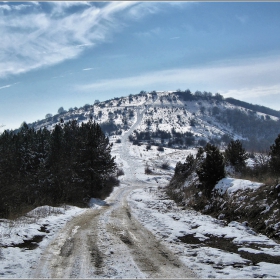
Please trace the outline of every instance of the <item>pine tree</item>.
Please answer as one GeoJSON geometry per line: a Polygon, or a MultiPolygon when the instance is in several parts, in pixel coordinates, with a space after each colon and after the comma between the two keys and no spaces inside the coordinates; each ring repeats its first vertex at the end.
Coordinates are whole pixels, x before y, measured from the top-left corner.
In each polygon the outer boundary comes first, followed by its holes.
{"type": "Polygon", "coordinates": [[[0,141],[0,217],[8,217],[11,210],[13,210],[13,202],[16,202],[14,198],[17,193],[16,185],[14,182],[14,176],[15,172],[14,165],[14,136],[12,132],[5,131],[1,134],[0,141]]]}
{"type": "Polygon", "coordinates": [[[204,150],[206,154],[206,157],[201,162],[196,171],[200,181],[204,186],[205,187],[206,195],[210,196],[210,194],[216,183],[221,179],[225,177],[224,163],[224,159],[223,156],[217,147],[213,145],[208,143],[205,147],[204,150]]]}
{"type": "Polygon", "coordinates": [[[69,202],[78,201],[82,201],[83,196],[83,192],[81,189],[80,179],[78,175],[79,159],[79,147],[82,136],[80,134],[80,128],[76,120],[72,120],[65,124],[64,125],[64,135],[63,158],[64,174],[65,180],[67,187],[65,185],[65,199],[69,202]]]}
{"type": "Polygon", "coordinates": [[[36,138],[37,148],[36,159],[38,163],[38,166],[36,174],[36,186],[37,184],[36,199],[37,205],[48,204],[50,200],[49,199],[49,191],[48,193],[50,183],[49,180],[51,176],[51,172],[50,167],[48,164],[48,159],[50,148],[50,139],[51,135],[50,131],[45,128],[38,130],[37,133],[36,138]]]}
{"type": "Polygon", "coordinates": [[[104,187],[104,185],[109,176],[115,171],[116,165],[114,161],[115,158],[110,155],[112,145],[102,131],[100,126],[96,123],[91,120],[85,124],[83,123],[81,127],[81,135],[83,136],[81,140],[80,157],[79,164],[80,162],[80,178],[84,181],[84,185],[87,191],[89,196],[98,196],[104,187]]]}
{"type": "Polygon", "coordinates": [[[62,202],[65,197],[65,193],[64,189],[65,183],[65,178],[64,173],[65,167],[63,159],[64,159],[64,143],[65,145],[64,137],[63,124],[57,124],[51,134],[50,139],[50,144],[49,153],[47,161],[47,166],[50,171],[49,183],[47,193],[49,193],[50,197],[52,203],[58,203],[62,202]]]}
{"type": "Polygon", "coordinates": [[[269,165],[271,169],[271,173],[274,175],[279,176],[280,174],[280,133],[275,140],[275,141],[273,145],[271,145],[269,154],[270,156],[270,158],[269,165]]]}
{"type": "Polygon", "coordinates": [[[175,170],[175,175],[183,175],[186,179],[194,170],[196,166],[196,161],[193,155],[191,154],[189,155],[188,155],[184,163],[183,164],[179,161],[176,165],[175,170]]]}
{"type": "Polygon", "coordinates": [[[231,140],[227,147],[225,151],[225,159],[226,163],[227,163],[234,167],[236,171],[240,171],[241,169],[245,167],[246,163],[244,162],[248,159],[248,155],[245,150],[242,146],[242,142],[241,144],[240,140],[231,140]]]}
{"type": "Polygon", "coordinates": [[[55,126],[51,132],[46,129],[36,131],[25,123],[23,123],[20,129],[15,132],[4,131],[0,136],[0,217],[8,217],[12,213],[21,213],[25,207],[36,206],[45,204],[54,205],[58,205],[62,203],[83,203],[85,198],[96,197],[103,197],[107,195],[111,192],[113,186],[117,184],[117,180],[113,177],[116,167],[115,158],[111,156],[111,149],[112,145],[102,131],[99,125],[91,120],[87,123],[79,126],[76,120],[65,123],[63,121],[55,126]]]}

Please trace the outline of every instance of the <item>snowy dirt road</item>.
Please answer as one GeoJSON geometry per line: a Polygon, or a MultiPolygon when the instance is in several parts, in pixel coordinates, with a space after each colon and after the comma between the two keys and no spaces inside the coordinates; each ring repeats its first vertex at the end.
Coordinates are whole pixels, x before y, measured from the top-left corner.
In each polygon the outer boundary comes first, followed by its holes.
{"type": "Polygon", "coordinates": [[[131,212],[127,199],[132,190],[145,187],[149,184],[137,178],[136,173],[139,168],[144,172],[143,162],[137,162],[129,153],[128,146],[128,136],[140,122],[142,118],[144,110],[142,112],[138,111],[137,116],[137,120],[127,133],[122,137],[122,144],[119,148],[117,162],[123,166],[125,174],[122,179],[121,186],[115,190],[107,200],[105,205],[97,209],[89,209],[74,218],[67,223],[50,243],[42,254],[40,260],[33,273],[32,277],[37,278],[109,278],[113,277],[122,278],[194,278],[197,276],[184,264],[148,230],[135,219],[131,212]]]}
{"type": "Polygon", "coordinates": [[[55,239],[51,242],[42,256],[33,277],[38,278],[107,278],[112,277],[131,278],[174,278],[186,278],[195,276],[187,267],[178,260],[170,250],[166,248],[146,229],[136,220],[132,216],[126,201],[126,197],[131,192],[126,187],[122,187],[109,198],[108,204],[99,209],[90,209],[68,222],[55,239]]]}

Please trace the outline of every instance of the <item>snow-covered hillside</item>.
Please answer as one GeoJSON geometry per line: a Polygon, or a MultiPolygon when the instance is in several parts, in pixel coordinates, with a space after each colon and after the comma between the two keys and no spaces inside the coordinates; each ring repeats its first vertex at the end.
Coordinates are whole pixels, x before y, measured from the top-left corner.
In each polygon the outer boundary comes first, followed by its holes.
{"type": "Polygon", "coordinates": [[[37,129],[45,127],[51,129],[63,119],[64,123],[75,118],[79,123],[87,121],[91,117],[102,126],[102,129],[109,135],[116,134],[120,134],[128,129],[134,121],[138,109],[145,109],[141,123],[133,133],[130,140],[151,141],[164,146],[186,148],[192,146],[202,145],[206,142],[212,141],[215,144],[222,145],[226,143],[229,138],[247,140],[251,138],[256,139],[261,139],[268,142],[274,139],[278,133],[279,121],[278,113],[276,110],[274,116],[235,105],[227,101],[220,96],[203,96],[182,92],[154,92],[141,92],[140,94],[117,98],[102,102],[96,102],[92,105],[88,104],[80,108],[75,108],[42,120],[29,125],[37,129]]]}

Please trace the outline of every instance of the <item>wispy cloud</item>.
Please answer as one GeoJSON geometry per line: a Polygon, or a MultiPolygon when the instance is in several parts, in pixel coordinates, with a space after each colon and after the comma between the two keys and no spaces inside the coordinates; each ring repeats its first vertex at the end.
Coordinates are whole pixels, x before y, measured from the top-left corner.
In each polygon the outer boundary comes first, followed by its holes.
{"type": "Polygon", "coordinates": [[[89,71],[95,68],[85,68],[81,70],[85,71],[89,71]]]}
{"type": "Polygon", "coordinates": [[[26,9],[32,6],[33,5],[35,5],[31,2],[33,4],[18,4],[10,5],[6,4],[0,5],[0,11],[5,11],[3,10],[10,11],[14,10],[16,11],[20,11],[24,9],[26,9]]]}
{"type": "Polygon", "coordinates": [[[262,86],[248,87],[237,89],[239,90],[234,89],[226,90],[222,91],[223,95],[227,97],[229,97],[233,96],[237,98],[243,99],[244,97],[249,100],[255,97],[262,97],[274,95],[279,95],[280,93],[280,83],[278,84],[277,84],[269,86],[262,86]]]}
{"type": "Polygon", "coordinates": [[[186,5],[190,6],[197,5],[198,3],[194,1],[190,2],[180,1],[141,1],[143,2],[139,2],[131,8],[125,16],[131,18],[135,20],[139,20],[148,15],[153,15],[159,13],[164,13],[171,7],[177,8],[181,8],[182,6],[186,7],[186,5]]]}
{"type": "Polygon", "coordinates": [[[8,84],[10,85],[7,85],[0,87],[0,91],[2,89],[11,87],[13,85],[8,84]]]}
{"type": "Polygon", "coordinates": [[[160,5],[156,3],[146,2],[148,3],[142,2],[141,4],[141,2],[137,5],[136,5],[130,9],[127,15],[127,16],[137,20],[139,20],[148,14],[154,14],[159,12],[160,10],[160,5]]]}
{"type": "Polygon", "coordinates": [[[243,24],[247,23],[249,19],[250,18],[246,15],[236,15],[236,19],[243,24]]]}
{"type": "Polygon", "coordinates": [[[10,84],[3,86],[0,87],[0,91],[2,89],[9,88],[19,83],[20,82],[15,82],[17,83],[10,84]]]}
{"type": "Polygon", "coordinates": [[[245,97],[271,95],[280,93],[280,86],[278,74],[280,71],[280,56],[261,58],[231,61],[225,61],[211,65],[199,67],[174,69],[147,73],[142,75],[108,80],[101,80],[91,84],[77,86],[77,90],[92,91],[92,90],[103,91],[117,90],[125,92],[132,91],[143,90],[175,90],[178,88],[184,89],[189,88],[193,91],[198,90],[206,90],[214,93],[218,92],[227,96],[245,97]]]}
{"type": "Polygon", "coordinates": [[[141,37],[145,37],[143,38],[158,36],[160,34],[161,30],[158,26],[157,28],[154,28],[150,30],[143,32],[139,32],[135,33],[136,36],[141,37]]]}
{"type": "Polygon", "coordinates": [[[51,2],[48,4],[52,5],[52,14],[63,14],[65,13],[67,9],[74,7],[81,6],[91,6],[90,3],[91,2],[83,1],[53,1],[55,2],[51,2]]]}
{"type": "Polygon", "coordinates": [[[93,2],[55,2],[47,2],[51,7],[50,11],[46,11],[42,8],[43,2],[36,5],[32,4],[29,8],[28,13],[20,13],[23,4],[15,5],[1,5],[1,7],[7,11],[0,17],[0,30],[1,34],[0,55],[0,78],[12,74],[17,74],[29,71],[38,68],[55,64],[79,56],[84,49],[106,40],[111,33],[118,30],[122,27],[122,22],[118,17],[119,13],[124,13],[139,3],[135,2],[106,2],[101,4],[97,7],[93,2]],[[79,6],[76,12],[69,13],[67,9],[74,6],[79,6]]]}
{"type": "Polygon", "coordinates": [[[0,10],[3,10],[1,11],[5,10],[10,11],[12,9],[9,5],[5,4],[4,5],[0,5],[0,10]]]}

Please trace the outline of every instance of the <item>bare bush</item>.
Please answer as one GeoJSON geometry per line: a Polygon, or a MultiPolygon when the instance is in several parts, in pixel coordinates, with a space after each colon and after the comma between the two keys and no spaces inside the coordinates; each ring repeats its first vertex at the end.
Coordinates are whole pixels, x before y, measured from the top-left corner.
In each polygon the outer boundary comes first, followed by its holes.
{"type": "Polygon", "coordinates": [[[117,177],[124,175],[124,173],[123,169],[118,168],[117,171],[117,175],[116,173],[117,177]]]}
{"type": "Polygon", "coordinates": [[[169,162],[166,161],[161,164],[161,168],[165,170],[168,170],[170,166],[169,162]]]}
{"type": "Polygon", "coordinates": [[[153,173],[153,172],[149,166],[147,165],[146,164],[145,170],[145,174],[147,174],[148,175],[153,173]]]}

